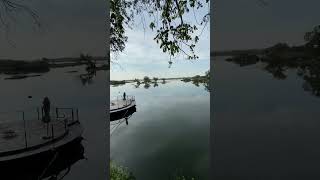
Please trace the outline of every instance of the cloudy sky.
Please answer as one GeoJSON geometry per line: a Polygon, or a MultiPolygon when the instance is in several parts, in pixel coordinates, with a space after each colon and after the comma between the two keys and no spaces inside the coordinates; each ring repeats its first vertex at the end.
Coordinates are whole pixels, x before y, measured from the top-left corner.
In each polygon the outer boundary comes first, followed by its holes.
{"type": "Polygon", "coordinates": [[[314,26],[319,24],[320,11],[318,9],[320,6],[320,0],[307,0],[303,1],[299,0],[262,0],[268,2],[268,6],[262,6],[260,2],[261,0],[217,0],[215,3],[214,15],[213,36],[214,40],[213,49],[218,50],[243,49],[250,48],[263,48],[279,42],[286,42],[292,45],[298,45],[304,43],[303,38],[305,32],[311,30],[314,26]]]}
{"type": "Polygon", "coordinates": [[[78,56],[82,51],[93,55],[102,56],[106,55],[106,50],[105,46],[106,42],[106,5],[105,1],[99,0],[45,0],[29,0],[27,1],[22,1],[31,8],[35,10],[40,17],[41,29],[38,29],[33,26],[30,18],[26,18],[25,14],[18,15],[16,23],[12,25],[8,34],[6,35],[2,29],[0,29],[0,58],[27,59],[46,57],[53,57],[78,56]]]}
{"type": "MultiPolygon", "coordinates": [[[[111,58],[114,63],[111,64],[110,79],[115,80],[142,78],[145,76],[154,77],[171,77],[192,76],[205,73],[209,68],[210,64],[209,60],[210,54],[210,27],[209,23],[204,29],[196,48],[196,53],[199,57],[199,59],[191,61],[186,59],[182,54],[172,59],[173,63],[170,68],[168,62],[170,59],[169,55],[163,53],[158,44],[152,39],[155,37],[155,33],[148,28],[144,30],[139,18],[136,18],[135,25],[132,29],[127,28],[126,33],[128,37],[128,41],[124,52],[120,53],[116,56],[112,55],[111,58]]],[[[196,16],[190,14],[185,17],[185,21],[194,22],[199,21],[204,14],[208,12],[208,8],[204,8],[199,11],[195,11],[196,16]]],[[[200,34],[202,29],[195,33],[200,34]]]]}

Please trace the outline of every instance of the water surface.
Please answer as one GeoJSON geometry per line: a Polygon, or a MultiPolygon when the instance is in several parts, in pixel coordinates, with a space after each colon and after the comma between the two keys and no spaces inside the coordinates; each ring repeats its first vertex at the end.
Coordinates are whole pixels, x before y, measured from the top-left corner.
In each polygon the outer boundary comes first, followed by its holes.
{"type": "Polygon", "coordinates": [[[319,116],[320,98],[303,89],[304,79],[298,76],[295,69],[290,69],[286,71],[287,78],[279,80],[263,69],[265,65],[260,63],[249,66],[240,67],[239,65],[228,62],[226,62],[224,57],[217,57],[214,61],[214,104],[213,124],[214,131],[212,156],[213,154],[213,170],[215,179],[244,179],[248,180],[253,179],[306,179],[320,178],[319,164],[320,158],[320,125],[319,116]]]}
{"type": "MultiPolygon", "coordinates": [[[[71,170],[63,180],[71,180],[106,179],[107,165],[107,134],[106,130],[107,124],[107,115],[105,112],[107,95],[106,92],[106,71],[101,71],[97,72],[97,76],[87,83],[81,80],[79,75],[85,73],[85,67],[83,66],[65,68],[51,69],[51,71],[40,76],[16,80],[4,80],[9,75],[0,74],[0,80],[1,86],[0,91],[1,97],[0,108],[0,119],[1,123],[13,120],[21,120],[21,117],[17,110],[24,110],[26,114],[26,120],[31,119],[36,117],[36,107],[42,106],[42,101],[45,96],[50,97],[52,107],[73,107],[79,109],[80,122],[84,128],[83,139],[82,144],[84,148],[84,155],[86,159],[77,161],[71,168],[71,170]],[[32,95],[32,99],[27,97],[32,95]]],[[[0,179],[6,179],[0,175],[0,179]]]]}
{"type": "Polygon", "coordinates": [[[127,167],[138,180],[159,180],[168,179],[175,174],[182,174],[199,179],[208,179],[209,161],[209,145],[210,103],[209,94],[202,85],[196,86],[191,83],[185,83],[178,80],[172,81],[167,81],[164,85],[159,79],[158,86],[150,83],[150,87],[146,89],[142,83],[137,89],[131,84],[115,87],[110,86],[111,94],[110,98],[114,99],[117,95],[121,95],[125,91],[127,95],[134,95],[136,99],[137,110],[128,121],[128,126],[125,122],[114,128],[118,121],[110,122],[111,135],[110,144],[111,153],[110,156],[112,161],[119,165],[127,167]]]}

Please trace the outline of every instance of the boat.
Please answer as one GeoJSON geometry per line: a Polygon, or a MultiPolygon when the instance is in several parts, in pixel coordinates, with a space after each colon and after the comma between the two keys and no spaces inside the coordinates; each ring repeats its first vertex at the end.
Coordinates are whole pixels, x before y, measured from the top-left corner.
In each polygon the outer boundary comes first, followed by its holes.
{"type": "Polygon", "coordinates": [[[113,100],[110,101],[110,121],[113,121],[118,120],[123,118],[127,118],[135,112],[136,112],[136,104],[135,97],[133,96],[127,96],[124,98],[120,96],[117,96],[117,99],[113,100]]]}
{"type": "Polygon", "coordinates": [[[54,179],[58,179],[62,180],[68,174],[69,174],[73,165],[82,160],[85,159],[84,152],[84,148],[82,144],[81,145],[82,138],[80,137],[60,147],[53,151],[47,152],[37,156],[31,156],[27,158],[19,159],[13,161],[3,162],[0,163],[1,175],[1,179],[18,179],[31,180],[54,179]]]}
{"type": "Polygon", "coordinates": [[[19,164],[19,162],[30,161],[37,159],[42,159],[45,157],[53,156],[62,149],[64,149],[70,145],[82,139],[83,128],[80,123],[79,119],[78,110],[71,108],[56,108],[55,110],[56,116],[48,123],[42,122],[41,117],[38,110],[38,118],[33,120],[25,120],[23,117],[22,121],[14,121],[0,124],[0,167],[7,167],[11,164],[19,164]]]}

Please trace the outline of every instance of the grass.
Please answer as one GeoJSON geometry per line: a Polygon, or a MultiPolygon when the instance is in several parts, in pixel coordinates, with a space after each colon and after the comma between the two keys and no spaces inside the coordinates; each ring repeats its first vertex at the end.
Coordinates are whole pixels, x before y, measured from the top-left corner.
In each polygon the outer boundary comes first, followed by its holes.
{"type": "Polygon", "coordinates": [[[117,165],[112,162],[110,164],[110,179],[113,180],[136,180],[136,179],[131,172],[130,172],[125,168],[121,166],[117,165]]]}
{"type": "MultiPolygon", "coordinates": [[[[110,165],[110,180],[136,180],[136,176],[135,178],[132,172],[130,172],[127,168],[114,164],[116,163],[111,162],[110,165]]],[[[184,175],[180,175],[182,174],[180,173],[171,177],[170,180],[196,180],[196,178],[192,177],[188,177],[184,175]]]]}

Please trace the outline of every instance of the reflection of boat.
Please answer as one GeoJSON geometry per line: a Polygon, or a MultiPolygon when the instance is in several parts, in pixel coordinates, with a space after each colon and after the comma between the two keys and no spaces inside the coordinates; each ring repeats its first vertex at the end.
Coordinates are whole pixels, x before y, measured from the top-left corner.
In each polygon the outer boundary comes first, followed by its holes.
{"type": "Polygon", "coordinates": [[[80,137],[67,144],[58,148],[53,151],[49,151],[40,155],[11,161],[4,162],[0,162],[1,175],[1,179],[14,179],[35,180],[39,180],[47,178],[52,179],[61,179],[67,175],[71,171],[71,166],[80,160],[84,158],[84,148],[81,143],[82,138],[80,137]]]}
{"type": "Polygon", "coordinates": [[[117,97],[117,99],[110,102],[110,120],[113,121],[118,120],[123,118],[127,118],[133,114],[135,111],[136,113],[136,106],[135,97],[133,96],[126,96],[125,100],[121,97],[117,97]]]}

